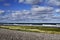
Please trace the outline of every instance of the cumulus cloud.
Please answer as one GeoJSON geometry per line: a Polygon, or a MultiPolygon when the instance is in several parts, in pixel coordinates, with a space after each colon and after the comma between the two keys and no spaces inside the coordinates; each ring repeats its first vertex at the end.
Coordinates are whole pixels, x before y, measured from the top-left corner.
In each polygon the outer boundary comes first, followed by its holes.
{"type": "Polygon", "coordinates": [[[49,0],[48,3],[49,5],[54,6],[60,6],[60,0],[49,0]]]}
{"type": "Polygon", "coordinates": [[[30,11],[32,11],[29,13],[33,13],[27,18],[36,19],[47,19],[51,18],[52,14],[53,14],[54,8],[52,7],[45,7],[39,6],[36,6],[32,7],[30,11]]]}
{"type": "Polygon", "coordinates": [[[60,13],[60,9],[56,9],[55,12],[60,13]]]}
{"type": "Polygon", "coordinates": [[[44,0],[19,0],[19,3],[23,3],[30,4],[38,4],[42,2],[44,0]]]}
{"type": "MultiPolygon", "coordinates": [[[[4,10],[0,10],[0,14],[4,13],[4,12],[8,15],[6,15],[0,16],[0,20],[4,21],[8,20],[9,22],[13,21],[17,22],[18,21],[27,22],[25,21],[30,22],[28,21],[32,22],[36,22],[38,19],[39,21],[38,22],[41,21],[39,22],[43,21],[47,21],[45,22],[50,21],[52,21],[53,18],[53,21],[56,20],[60,19],[60,17],[59,19],[60,15],[58,16],[52,16],[56,14],[53,13],[60,13],[60,9],[53,9],[55,8],[51,7],[52,6],[60,6],[60,1],[58,0],[45,0],[43,4],[43,0],[19,0],[19,3],[30,4],[38,4],[42,3],[42,5],[44,5],[45,2],[49,5],[48,6],[40,6],[36,5],[32,5],[32,8],[29,10],[23,9],[25,10],[8,10],[5,12],[4,10]],[[48,1],[48,2],[47,3],[47,1],[48,1]],[[9,14],[7,14],[7,13],[8,13],[9,14]],[[50,4],[51,6],[50,5],[49,7],[50,4]]],[[[5,3],[2,5],[6,6],[10,6],[10,4],[9,3],[5,3]]],[[[14,0],[16,1],[18,0],[14,0]]]]}
{"type": "Polygon", "coordinates": [[[20,15],[23,14],[19,11],[14,11],[13,13],[12,11],[12,16],[15,17],[16,15],[20,15]]]}
{"type": "Polygon", "coordinates": [[[22,10],[22,13],[27,15],[28,14],[31,12],[28,10],[22,10]]]}
{"type": "Polygon", "coordinates": [[[52,7],[42,7],[42,6],[34,6],[34,7],[32,7],[30,10],[26,10],[25,9],[21,11],[20,10],[16,10],[16,11],[10,11],[8,10],[8,12],[11,13],[9,15],[8,14],[6,19],[8,19],[8,20],[28,20],[29,18],[31,20],[35,19],[35,20],[39,20],[40,19],[40,20],[48,19],[48,17],[50,18],[51,17],[51,14],[50,13],[52,13],[53,9],[52,7]],[[49,16],[50,16],[50,17],[49,16]]]}
{"type": "Polygon", "coordinates": [[[12,11],[14,10],[10,11],[10,15],[9,13],[8,18],[10,20],[15,20],[19,19],[22,14],[21,11],[12,11]]]}
{"type": "MultiPolygon", "coordinates": [[[[53,7],[42,7],[42,6],[34,6],[30,10],[26,10],[25,9],[20,11],[20,10],[16,10],[16,11],[12,10],[11,11],[9,10],[7,11],[8,13],[8,14],[2,17],[2,16],[0,20],[6,21],[5,20],[8,20],[8,21],[21,21],[24,22],[25,21],[26,22],[26,21],[33,21],[33,20],[36,20],[36,21],[39,20],[39,21],[46,21],[47,20],[47,21],[51,21],[51,20],[53,18],[53,19],[59,19],[55,16],[55,18],[54,17],[52,17],[53,12],[57,11],[56,12],[59,12],[59,9],[56,9],[55,11],[53,7]],[[52,18],[51,17],[52,17],[52,18]]],[[[3,11],[2,12],[3,12],[3,11]]]]}
{"type": "Polygon", "coordinates": [[[42,4],[40,3],[44,4],[43,3],[45,4],[46,3],[51,6],[60,6],[60,1],[58,0],[44,0],[46,1],[42,0],[19,0],[19,3],[31,4],[42,4]]]}
{"type": "Polygon", "coordinates": [[[0,10],[0,14],[4,13],[5,11],[4,10],[0,10]]]}
{"type": "Polygon", "coordinates": [[[33,7],[32,10],[37,11],[52,11],[53,9],[53,7],[47,7],[40,6],[36,7],[33,7]]]}
{"type": "Polygon", "coordinates": [[[48,12],[48,14],[53,12],[54,8],[52,7],[47,7],[39,6],[35,7],[35,6],[31,8],[32,14],[47,14],[48,12]]]}
{"type": "Polygon", "coordinates": [[[19,4],[20,3],[24,2],[24,0],[19,0],[19,4]]]}

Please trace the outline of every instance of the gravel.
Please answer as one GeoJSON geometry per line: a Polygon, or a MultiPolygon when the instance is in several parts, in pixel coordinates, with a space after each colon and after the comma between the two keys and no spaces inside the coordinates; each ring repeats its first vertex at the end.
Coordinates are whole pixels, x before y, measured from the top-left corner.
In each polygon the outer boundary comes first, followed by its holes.
{"type": "Polygon", "coordinates": [[[17,31],[5,29],[1,29],[0,27],[0,40],[60,40],[60,34],[52,34],[40,33],[28,32],[17,31]]]}

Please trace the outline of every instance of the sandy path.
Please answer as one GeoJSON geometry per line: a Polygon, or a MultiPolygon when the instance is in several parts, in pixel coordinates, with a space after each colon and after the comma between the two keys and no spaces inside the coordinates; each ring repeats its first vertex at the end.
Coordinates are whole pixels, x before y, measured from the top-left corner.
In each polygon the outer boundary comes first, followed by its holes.
{"type": "Polygon", "coordinates": [[[15,31],[11,30],[3,29],[0,28],[0,40],[60,40],[60,34],[50,34],[38,33],[27,32],[15,31]]]}

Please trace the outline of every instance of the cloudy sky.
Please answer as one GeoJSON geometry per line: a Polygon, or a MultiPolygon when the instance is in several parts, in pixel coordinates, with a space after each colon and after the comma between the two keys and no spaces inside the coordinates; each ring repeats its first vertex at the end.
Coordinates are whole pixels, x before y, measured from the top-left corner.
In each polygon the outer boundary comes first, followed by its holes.
{"type": "Polygon", "coordinates": [[[60,0],[0,0],[0,23],[60,23],[60,0]]]}

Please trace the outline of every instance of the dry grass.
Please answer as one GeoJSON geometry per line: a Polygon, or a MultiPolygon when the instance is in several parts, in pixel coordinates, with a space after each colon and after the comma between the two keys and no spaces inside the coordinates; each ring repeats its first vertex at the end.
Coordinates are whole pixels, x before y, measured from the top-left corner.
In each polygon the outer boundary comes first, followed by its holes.
{"type": "Polygon", "coordinates": [[[3,28],[13,30],[21,31],[34,32],[45,33],[56,34],[60,34],[60,28],[47,27],[39,26],[0,26],[0,28],[3,28]]]}

